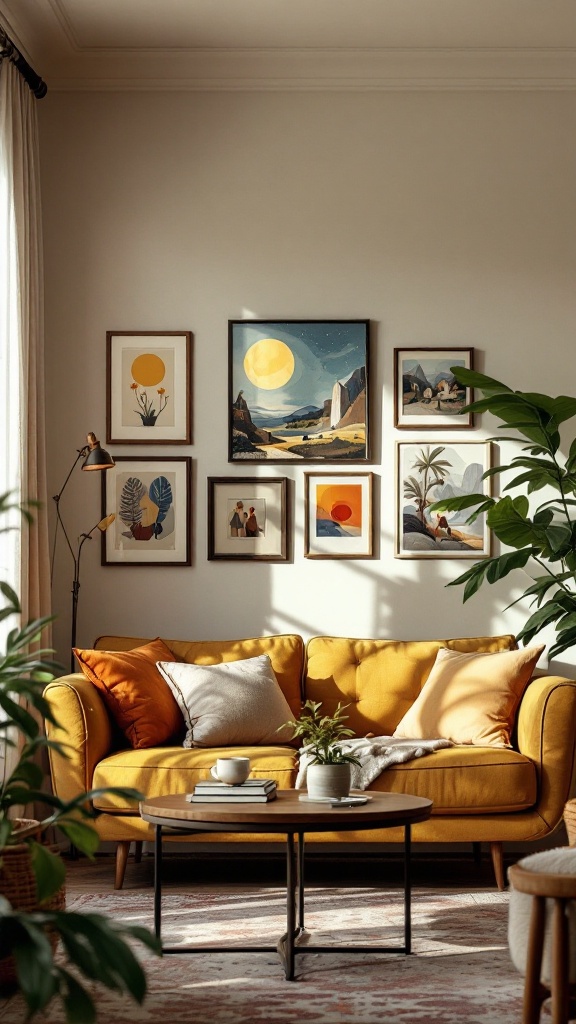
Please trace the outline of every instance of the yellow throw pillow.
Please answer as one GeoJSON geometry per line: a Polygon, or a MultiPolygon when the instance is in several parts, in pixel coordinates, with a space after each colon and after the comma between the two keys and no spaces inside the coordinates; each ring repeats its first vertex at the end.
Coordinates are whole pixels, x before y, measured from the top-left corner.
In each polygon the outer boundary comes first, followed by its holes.
{"type": "Polygon", "coordinates": [[[158,746],[175,741],[182,734],[184,725],[182,715],[171,691],[156,666],[157,660],[169,658],[174,661],[174,654],[161,639],[157,638],[149,643],[133,650],[117,652],[73,649],[83,672],[100,692],[111,717],[122,731],[133,748],[138,749],[158,746]]]}
{"type": "Polygon", "coordinates": [[[417,699],[401,720],[394,733],[395,737],[420,739],[445,738],[454,743],[501,747],[509,747],[516,710],[536,664],[544,649],[544,645],[515,651],[492,653],[462,653],[444,648],[439,650],[430,674],[417,699]]]}

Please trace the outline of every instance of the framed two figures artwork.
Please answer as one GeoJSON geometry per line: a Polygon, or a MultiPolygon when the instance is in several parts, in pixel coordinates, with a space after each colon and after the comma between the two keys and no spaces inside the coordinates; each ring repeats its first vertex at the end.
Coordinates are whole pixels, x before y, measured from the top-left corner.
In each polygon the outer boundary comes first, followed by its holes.
{"type": "Polygon", "coordinates": [[[107,333],[107,442],[113,444],[188,444],[192,443],[191,420],[191,332],[134,332],[119,331],[107,333]]]}
{"type": "Polygon", "coordinates": [[[112,523],[102,535],[102,565],[126,565],[189,566],[191,562],[191,457],[168,457],[155,458],[115,456],[115,466],[102,475],[102,500],[103,516],[114,516],[112,523]]]}
{"type": "Polygon", "coordinates": [[[208,560],[235,560],[267,562],[282,562],[288,560],[287,507],[287,478],[248,478],[235,477],[231,478],[208,478],[208,560]]]}
{"type": "Polygon", "coordinates": [[[323,321],[231,320],[229,326],[229,462],[334,462],[348,464],[368,461],[370,448],[368,432],[369,356],[369,320],[323,321]]]}

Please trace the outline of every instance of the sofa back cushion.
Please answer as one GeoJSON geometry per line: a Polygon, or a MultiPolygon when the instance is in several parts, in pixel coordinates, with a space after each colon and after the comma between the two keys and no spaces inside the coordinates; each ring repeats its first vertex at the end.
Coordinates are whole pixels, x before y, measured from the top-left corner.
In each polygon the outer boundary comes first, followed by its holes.
{"type": "MultiPolygon", "coordinates": [[[[164,641],[173,653],[175,658],[188,663],[208,666],[256,657],[265,654],[269,656],[274,674],[291,710],[292,717],[299,717],[302,697],[302,681],[304,658],[304,644],[302,638],[295,634],[287,634],[235,640],[193,641],[168,640],[164,641]]],[[[138,647],[147,642],[145,638],[114,636],[102,636],[96,641],[95,648],[109,650],[128,650],[138,647]]]]}
{"type": "Polygon", "coordinates": [[[322,710],[331,714],[339,702],[350,705],[347,709],[348,720],[346,724],[360,736],[370,733],[377,735],[392,735],[402,718],[417,698],[433,667],[438,650],[443,647],[454,651],[491,653],[515,649],[517,645],[513,635],[449,639],[426,641],[405,641],[319,637],[312,638],[306,646],[307,664],[304,684],[305,698],[322,702],[322,710]]]}

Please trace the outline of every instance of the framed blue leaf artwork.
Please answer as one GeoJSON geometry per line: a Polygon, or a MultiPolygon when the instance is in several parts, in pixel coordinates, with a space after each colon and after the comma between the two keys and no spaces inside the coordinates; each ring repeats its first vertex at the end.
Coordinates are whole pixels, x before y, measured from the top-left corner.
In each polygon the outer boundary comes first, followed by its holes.
{"type": "Polygon", "coordinates": [[[191,531],[191,458],[169,457],[158,458],[117,456],[113,468],[102,474],[102,508],[106,510],[104,516],[114,515],[114,520],[102,536],[102,565],[191,565],[190,535],[191,531]]]}

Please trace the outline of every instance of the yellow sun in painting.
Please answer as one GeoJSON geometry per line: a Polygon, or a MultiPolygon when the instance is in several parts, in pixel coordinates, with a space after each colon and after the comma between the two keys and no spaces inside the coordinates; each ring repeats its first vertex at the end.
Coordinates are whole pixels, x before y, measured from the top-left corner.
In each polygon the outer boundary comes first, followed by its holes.
{"type": "Polygon", "coordinates": [[[151,387],[161,382],[165,376],[166,368],[164,362],[159,356],[153,353],[142,353],[134,359],[131,368],[133,378],[137,383],[143,387],[151,387]]]}
{"type": "Polygon", "coordinates": [[[270,390],[280,388],[288,382],[294,373],[295,363],[292,351],[283,341],[272,338],[266,338],[255,342],[248,350],[244,358],[244,370],[248,378],[256,387],[270,390]]]}

